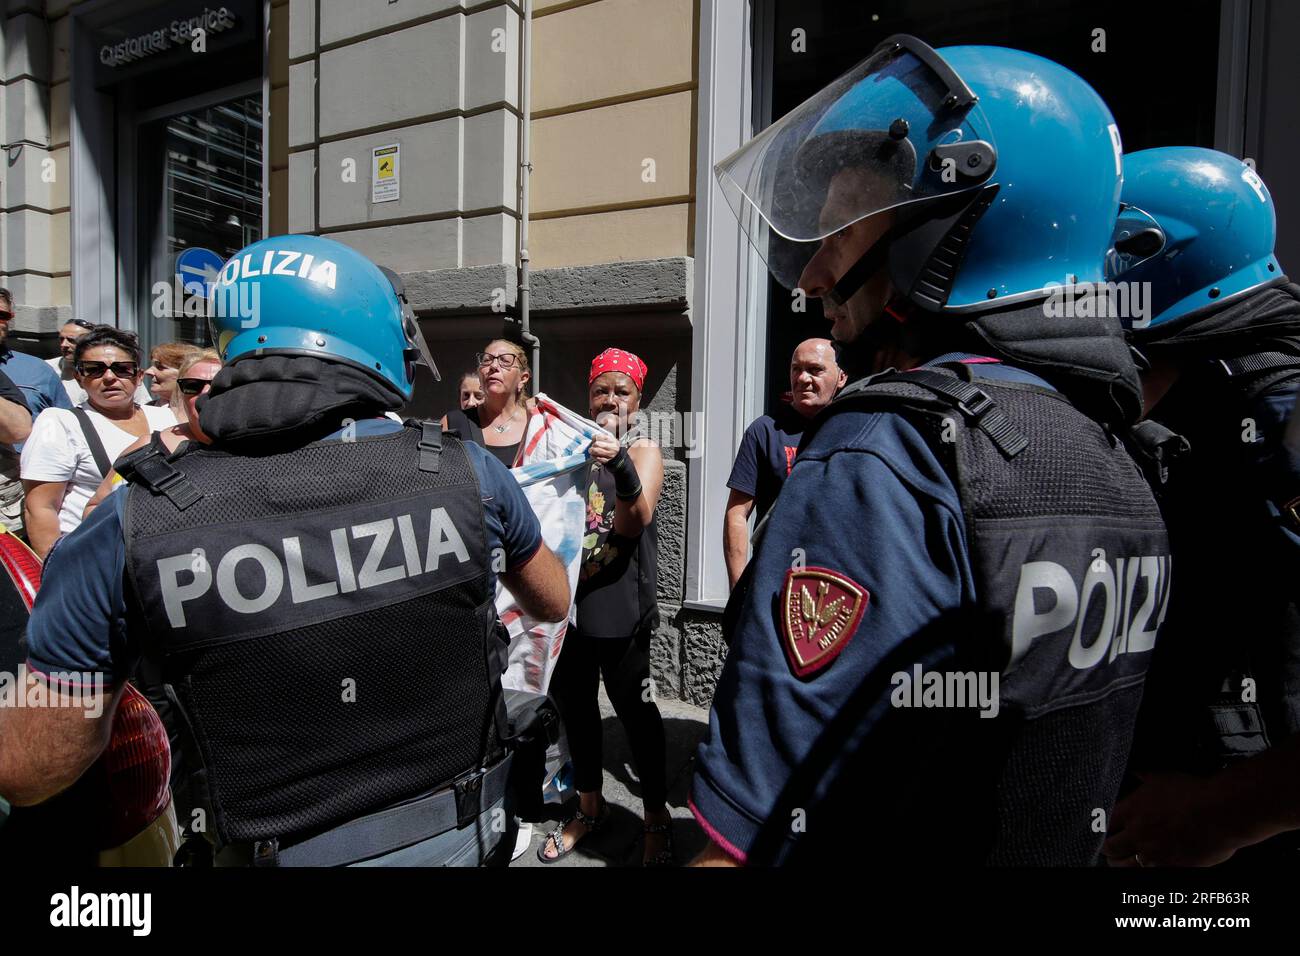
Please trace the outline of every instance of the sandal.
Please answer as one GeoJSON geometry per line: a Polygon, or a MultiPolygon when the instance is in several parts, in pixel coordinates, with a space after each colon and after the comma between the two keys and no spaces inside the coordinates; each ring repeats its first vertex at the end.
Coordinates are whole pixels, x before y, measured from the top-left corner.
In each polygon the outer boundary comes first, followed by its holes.
{"type": "Polygon", "coordinates": [[[599,813],[594,817],[583,812],[580,802],[573,813],[551,831],[535,853],[542,863],[547,865],[557,862],[573,851],[584,838],[599,831],[607,820],[610,814],[607,802],[602,796],[599,813]],[[564,831],[570,824],[578,821],[586,827],[586,832],[575,840],[572,845],[566,848],[563,837],[564,831]],[[547,857],[544,852],[548,842],[552,843],[557,851],[556,856],[547,857]]]}
{"type": "Polygon", "coordinates": [[[653,824],[645,824],[643,828],[644,834],[656,835],[661,834],[665,836],[665,848],[658,853],[643,862],[642,866],[659,868],[675,866],[677,861],[675,857],[672,826],[671,821],[667,823],[653,824]]]}

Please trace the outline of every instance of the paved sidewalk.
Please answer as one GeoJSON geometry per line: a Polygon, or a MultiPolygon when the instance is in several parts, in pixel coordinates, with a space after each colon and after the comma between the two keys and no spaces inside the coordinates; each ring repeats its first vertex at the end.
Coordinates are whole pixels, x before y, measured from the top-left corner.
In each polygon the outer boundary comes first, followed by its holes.
{"type": "MultiPolygon", "coordinates": [[[[610,807],[610,818],[599,833],[585,837],[569,855],[551,866],[639,866],[642,857],[640,789],[626,737],[602,686],[599,697],[603,724],[604,795],[610,807]]],[[[673,817],[676,855],[679,863],[689,862],[707,841],[686,805],[693,757],[698,743],[707,728],[708,711],[684,702],[660,699],[658,703],[665,729],[668,776],[668,807],[673,817]]],[[[550,819],[534,823],[531,846],[512,866],[544,866],[535,855],[548,834],[558,822],[559,806],[547,805],[554,813],[550,819]]]]}

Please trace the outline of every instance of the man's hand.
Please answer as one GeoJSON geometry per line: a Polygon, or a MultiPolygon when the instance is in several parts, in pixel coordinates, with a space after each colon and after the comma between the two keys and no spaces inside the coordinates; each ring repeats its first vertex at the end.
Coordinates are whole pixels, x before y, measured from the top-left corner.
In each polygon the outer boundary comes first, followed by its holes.
{"type": "Polygon", "coordinates": [[[1103,846],[1103,852],[1111,866],[1211,866],[1228,860],[1242,844],[1232,834],[1229,825],[1236,811],[1220,776],[1203,777],[1182,773],[1139,773],[1140,786],[1116,805],[1111,815],[1109,837],[1103,846]]]}

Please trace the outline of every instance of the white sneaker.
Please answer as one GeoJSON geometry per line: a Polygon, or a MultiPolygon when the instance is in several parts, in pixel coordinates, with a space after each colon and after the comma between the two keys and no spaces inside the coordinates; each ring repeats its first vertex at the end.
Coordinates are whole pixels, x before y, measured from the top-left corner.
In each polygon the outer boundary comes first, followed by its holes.
{"type": "Polygon", "coordinates": [[[533,828],[531,823],[520,822],[511,859],[512,862],[518,859],[527,851],[530,846],[533,833],[533,828]]]}

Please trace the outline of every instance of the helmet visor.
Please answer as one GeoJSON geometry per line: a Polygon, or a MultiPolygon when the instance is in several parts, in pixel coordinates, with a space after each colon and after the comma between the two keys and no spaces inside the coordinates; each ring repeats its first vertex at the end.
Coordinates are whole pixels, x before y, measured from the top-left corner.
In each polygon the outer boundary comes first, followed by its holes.
{"type": "MultiPolygon", "coordinates": [[[[407,360],[413,366],[424,365],[429,369],[435,381],[441,382],[442,378],[431,351],[421,332],[418,321],[413,312],[404,302],[403,318],[404,330],[409,345],[406,350],[407,360]]],[[[414,370],[412,366],[407,377],[414,381],[414,370]]]]}
{"type": "Polygon", "coordinates": [[[442,378],[429,348],[421,332],[418,321],[406,297],[403,279],[393,270],[384,266],[378,266],[388,280],[401,305],[403,330],[406,346],[403,352],[406,365],[406,377],[413,385],[415,378],[415,368],[421,364],[429,369],[435,381],[441,382],[442,378]]]}
{"type": "Polygon", "coordinates": [[[899,35],[884,41],[873,54],[715,166],[715,175],[743,230],[780,283],[795,289],[802,269],[819,241],[869,216],[902,206],[971,190],[988,181],[996,164],[995,142],[975,96],[939,54],[914,37],[899,35]]]}

